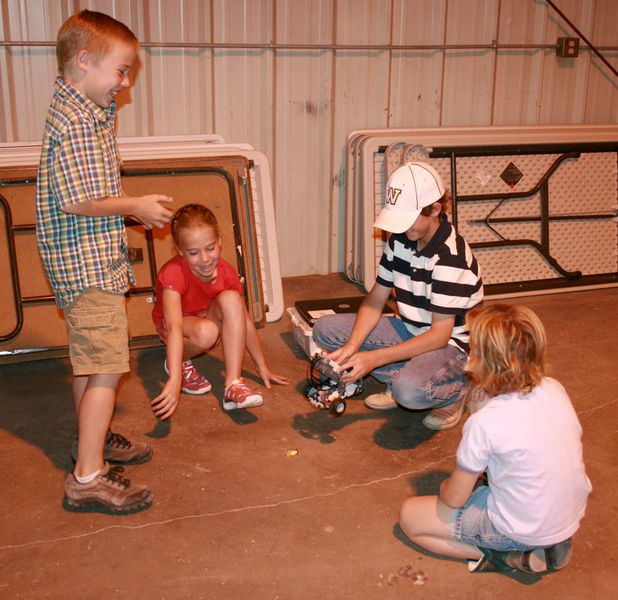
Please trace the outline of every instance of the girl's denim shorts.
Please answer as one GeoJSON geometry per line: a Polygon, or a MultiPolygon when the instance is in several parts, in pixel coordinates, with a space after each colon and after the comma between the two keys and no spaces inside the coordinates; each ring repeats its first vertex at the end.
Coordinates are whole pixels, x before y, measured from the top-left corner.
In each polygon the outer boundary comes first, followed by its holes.
{"type": "Polygon", "coordinates": [[[481,548],[487,548],[501,551],[520,550],[530,550],[534,547],[510,539],[495,528],[488,515],[487,506],[487,499],[490,491],[488,486],[480,486],[474,490],[464,507],[458,510],[453,526],[452,534],[453,538],[470,545],[481,548]]]}

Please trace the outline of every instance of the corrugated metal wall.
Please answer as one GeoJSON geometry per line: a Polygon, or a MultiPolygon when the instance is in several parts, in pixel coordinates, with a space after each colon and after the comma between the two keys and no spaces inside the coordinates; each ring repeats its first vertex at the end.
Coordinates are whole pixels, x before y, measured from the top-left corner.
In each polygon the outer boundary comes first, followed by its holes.
{"type": "MultiPolygon", "coordinates": [[[[274,179],[278,237],[283,276],[343,270],[344,199],[343,195],[345,138],[350,131],[361,128],[466,125],[531,125],[565,123],[616,123],[618,115],[618,80],[592,52],[584,48],[577,59],[556,59],[554,47],[558,36],[575,35],[544,0],[1,0],[0,91],[0,142],[39,140],[56,68],[52,43],[61,24],[74,11],[85,8],[107,12],[129,25],[143,43],[134,87],[121,98],[118,136],[174,135],[216,132],[229,141],[246,141],[269,156],[274,179]]],[[[615,0],[558,0],[559,7],[606,56],[614,66],[618,66],[618,13],[615,0]]]]}

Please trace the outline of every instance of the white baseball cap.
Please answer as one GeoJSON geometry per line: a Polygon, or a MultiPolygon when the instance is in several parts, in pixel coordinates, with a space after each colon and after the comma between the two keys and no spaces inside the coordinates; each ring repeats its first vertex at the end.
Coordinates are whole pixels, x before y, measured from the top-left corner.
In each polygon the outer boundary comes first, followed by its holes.
{"type": "Polygon", "coordinates": [[[422,162],[407,162],[392,173],[387,182],[385,204],[374,224],[374,227],[393,233],[403,233],[409,229],[421,213],[421,209],[432,204],[440,199],[445,194],[445,187],[438,173],[429,164],[422,162]]]}

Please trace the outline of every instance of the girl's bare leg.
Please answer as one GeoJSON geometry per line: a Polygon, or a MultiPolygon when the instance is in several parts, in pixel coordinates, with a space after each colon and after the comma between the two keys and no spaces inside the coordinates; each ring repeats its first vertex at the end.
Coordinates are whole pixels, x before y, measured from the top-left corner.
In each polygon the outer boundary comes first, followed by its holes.
{"type": "Polygon", "coordinates": [[[247,331],[246,326],[245,304],[242,298],[236,291],[228,290],[218,295],[209,308],[208,313],[208,318],[213,320],[218,326],[221,333],[225,367],[225,387],[229,386],[231,382],[241,377],[242,367],[246,346],[247,331]]]}
{"type": "Polygon", "coordinates": [[[429,551],[449,557],[475,560],[480,558],[482,554],[478,548],[453,539],[451,533],[452,524],[456,518],[457,510],[449,507],[439,500],[437,496],[421,496],[410,498],[404,502],[400,514],[400,525],[405,534],[414,542],[429,551]]]}
{"type": "Polygon", "coordinates": [[[218,295],[211,304],[205,318],[195,317],[184,317],[183,322],[183,330],[184,342],[183,361],[201,354],[215,345],[220,336],[222,341],[225,367],[225,388],[234,380],[241,378],[242,366],[246,345],[246,325],[245,306],[242,298],[236,291],[226,290],[218,295]]]}

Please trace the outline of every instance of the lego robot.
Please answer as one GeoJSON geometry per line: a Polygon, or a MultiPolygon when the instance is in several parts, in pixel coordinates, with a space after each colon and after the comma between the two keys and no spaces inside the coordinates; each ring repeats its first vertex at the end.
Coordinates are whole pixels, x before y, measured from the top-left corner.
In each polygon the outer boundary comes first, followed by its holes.
{"type": "Polygon", "coordinates": [[[341,379],[342,372],[340,366],[334,361],[326,357],[322,351],[313,355],[310,362],[306,395],[311,405],[321,410],[326,410],[338,416],[342,415],[346,409],[345,399],[362,392],[363,386],[361,381],[346,384],[341,379]]]}

